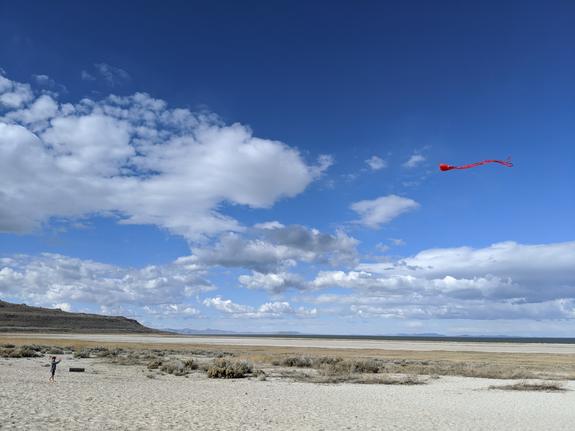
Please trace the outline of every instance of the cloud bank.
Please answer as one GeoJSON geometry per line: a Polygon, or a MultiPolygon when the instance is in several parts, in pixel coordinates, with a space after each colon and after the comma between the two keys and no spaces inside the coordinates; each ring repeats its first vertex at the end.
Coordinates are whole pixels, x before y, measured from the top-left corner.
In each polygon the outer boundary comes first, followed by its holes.
{"type": "Polygon", "coordinates": [[[169,109],[165,102],[140,93],[124,97],[110,96],[102,100],[83,99],[76,104],[59,103],[53,94],[36,94],[30,85],[14,82],[0,75],[0,182],[4,185],[0,194],[0,232],[29,232],[40,227],[54,217],[71,218],[97,214],[117,217],[124,223],[156,225],[194,241],[224,231],[235,231],[243,229],[236,220],[223,214],[220,209],[223,204],[245,205],[254,208],[269,208],[280,199],[295,196],[302,192],[332,164],[331,157],[321,156],[315,165],[307,164],[298,151],[278,141],[256,138],[248,127],[238,124],[226,125],[214,114],[192,112],[186,109],[169,109]]]}

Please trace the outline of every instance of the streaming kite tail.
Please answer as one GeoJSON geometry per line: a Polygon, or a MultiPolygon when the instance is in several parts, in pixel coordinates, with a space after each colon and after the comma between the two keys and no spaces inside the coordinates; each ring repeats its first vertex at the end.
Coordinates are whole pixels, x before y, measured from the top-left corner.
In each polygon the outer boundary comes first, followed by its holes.
{"type": "Polygon", "coordinates": [[[511,157],[509,157],[505,160],[499,160],[491,159],[478,162],[471,164],[461,166],[453,167],[453,169],[467,169],[486,164],[491,163],[497,163],[503,165],[507,167],[513,167],[513,163],[511,161],[511,157]]]}
{"type": "Polygon", "coordinates": [[[452,169],[459,169],[457,170],[467,169],[482,165],[491,162],[486,160],[487,161],[483,161],[465,165],[459,166],[453,166],[452,169]]]}

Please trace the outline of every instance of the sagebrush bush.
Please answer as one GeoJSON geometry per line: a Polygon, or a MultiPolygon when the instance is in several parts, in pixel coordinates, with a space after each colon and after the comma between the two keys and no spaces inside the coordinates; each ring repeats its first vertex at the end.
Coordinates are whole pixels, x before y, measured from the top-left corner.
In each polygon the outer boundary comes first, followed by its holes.
{"type": "Polygon", "coordinates": [[[192,359],[184,361],[178,360],[174,360],[167,362],[159,364],[159,369],[163,372],[174,375],[179,376],[184,376],[188,374],[192,371],[198,369],[198,364],[192,359]]]}
{"type": "Polygon", "coordinates": [[[379,360],[373,359],[368,360],[344,360],[332,362],[325,362],[319,365],[320,373],[327,376],[332,376],[350,374],[366,374],[370,373],[372,374],[379,373],[382,368],[382,364],[379,360]]]}
{"type": "Polygon", "coordinates": [[[40,357],[43,355],[29,346],[22,346],[15,348],[8,348],[0,349],[0,357],[7,358],[29,358],[40,357]]]}
{"type": "Polygon", "coordinates": [[[74,358],[78,358],[81,359],[85,358],[89,358],[91,357],[91,353],[90,350],[86,349],[84,349],[74,352],[74,358]]]}
{"type": "Polygon", "coordinates": [[[303,356],[291,356],[289,357],[281,358],[281,359],[274,361],[274,365],[279,365],[289,367],[293,367],[308,368],[313,366],[313,359],[309,357],[303,356]]]}
{"type": "Polygon", "coordinates": [[[207,372],[208,378],[242,378],[249,374],[251,374],[253,370],[252,364],[248,361],[232,360],[224,358],[217,358],[208,367],[207,372]]]}
{"type": "Polygon", "coordinates": [[[154,359],[147,364],[147,368],[151,370],[153,369],[157,369],[162,365],[162,361],[157,359],[154,359]]]}
{"type": "Polygon", "coordinates": [[[519,382],[514,384],[497,386],[490,386],[489,389],[495,389],[513,391],[531,391],[554,392],[562,392],[567,390],[562,382],[519,382]]]}

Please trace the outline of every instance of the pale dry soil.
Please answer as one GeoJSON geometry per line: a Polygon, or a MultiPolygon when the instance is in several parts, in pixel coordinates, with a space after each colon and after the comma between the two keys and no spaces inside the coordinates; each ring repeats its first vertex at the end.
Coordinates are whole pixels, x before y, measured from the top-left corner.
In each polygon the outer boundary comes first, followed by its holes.
{"type": "Polygon", "coordinates": [[[284,378],[261,381],[255,378],[232,380],[211,380],[199,371],[187,377],[164,375],[148,378],[150,371],[141,366],[123,366],[107,363],[101,359],[75,359],[66,354],[59,366],[56,384],[48,384],[47,358],[18,359],[0,359],[0,430],[293,430],[572,430],[575,423],[575,382],[571,381],[565,385],[568,391],[559,393],[498,391],[488,389],[490,385],[509,384],[509,380],[445,377],[430,380],[426,385],[406,386],[297,383],[284,378]],[[86,373],[69,373],[69,366],[86,367],[86,373]]]}
{"type": "Polygon", "coordinates": [[[298,348],[318,348],[333,349],[419,351],[448,351],[471,352],[553,354],[575,354],[575,344],[539,343],[472,342],[393,340],[345,339],[270,337],[212,336],[204,336],[127,334],[21,334],[0,334],[0,338],[12,338],[44,340],[44,344],[49,344],[54,340],[80,341],[117,344],[122,343],[156,344],[171,345],[191,345],[236,346],[252,347],[256,346],[298,348]]]}

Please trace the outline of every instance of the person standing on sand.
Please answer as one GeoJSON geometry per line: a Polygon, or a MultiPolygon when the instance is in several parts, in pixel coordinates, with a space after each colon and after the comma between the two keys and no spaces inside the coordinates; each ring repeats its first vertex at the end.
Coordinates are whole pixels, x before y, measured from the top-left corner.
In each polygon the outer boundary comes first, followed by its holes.
{"type": "Polygon", "coordinates": [[[52,357],[51,366],[51,371],[50,369],[51,375],[49,381],[53,383],[55,382],[55,378],[54,380],[57,365],[62,361],[60,360],[55,360],[57,359],[56,356],[54,356],[52,357]]]}

